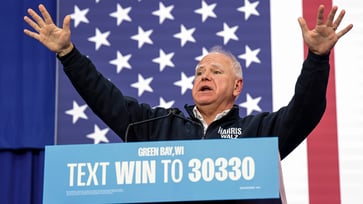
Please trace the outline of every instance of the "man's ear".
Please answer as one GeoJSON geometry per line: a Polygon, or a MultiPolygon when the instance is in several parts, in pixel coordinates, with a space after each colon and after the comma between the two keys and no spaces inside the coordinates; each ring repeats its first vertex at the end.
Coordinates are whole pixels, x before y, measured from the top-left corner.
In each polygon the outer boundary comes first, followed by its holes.
{"type": "Polygon", "coordinates": [[[238,79],[237,81],[236,79],[235,86],[233,91],[233,95],[235,96],[237,96],[242,92],[243,86],[243,79],[238,79]]]}

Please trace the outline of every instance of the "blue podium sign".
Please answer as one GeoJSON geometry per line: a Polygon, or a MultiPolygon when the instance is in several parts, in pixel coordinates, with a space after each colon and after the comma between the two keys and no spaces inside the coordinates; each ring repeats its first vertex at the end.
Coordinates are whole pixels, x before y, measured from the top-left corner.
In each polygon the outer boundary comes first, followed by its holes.
{"type": "Polygon", "coordinates": [[[128,203],[151,202],[242,199],[279,198],[279,182],[277,138],[267,138],[230,139],[147,142],[100,144],[63,145],[47,146],[45,150],[45,165],[43,203],[86,203],[90,204],[97,203],[128,203]]]}

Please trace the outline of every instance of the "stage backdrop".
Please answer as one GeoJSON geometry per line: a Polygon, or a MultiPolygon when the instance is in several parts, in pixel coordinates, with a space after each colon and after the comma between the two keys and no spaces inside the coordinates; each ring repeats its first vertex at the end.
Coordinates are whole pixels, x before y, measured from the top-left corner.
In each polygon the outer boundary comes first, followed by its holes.
{"type": "Polygon", "coordinates": [[[23,29],[27,26],[22,17],[26,14],[27,8],[36,8],[39,3],[43,3],[48,7],[51,12],[53,17],[56,18],[56,1],[49,0],[16,1],[10,0],[1,1],[1,13],[0,24],[1,28],[0,37],[0,129],[0,202],[9,204],[42,203],[43,174],[44,152],[44,146],[54,144],[54,140],[55,80],[56,71],[55,66],[56,63],[55,54],[50,52],[36,41],[23,34],[23,29]]]}
{"type": "Polygon", "coordinates": [[[6,1],[2,2],[1,34],[0,98],[0,163],[0,198],[10,203],[41,203],[44,146],[52,144],[55,136],[57,144],[122,142],[89,109],[71,87],[60,67],[56,69],[54,53],[50,53],[37,42],[21,33],[24,27],[23,18],[28,7],[37,8],[37,3],[44,3],[61,26],[65,14],[72,14],[73,40],[80,50],[92,59],[104,75],[121,87],[124,92],[154,106],[182,106],[186,103],[191,103],[190,89],[194,66],[207,49],[216,44],[223,45],[236,54],[244,69],[246,87],[237,102],[240,106],[242,115],[253,114],[263,111],[273,111],[288,103],[292,95],[295,82],[306,54],[297,20],[300,15],[309,20],[310,27],[314,26],[317,4],[323,3],[330,7],[336,5],[347,10],[347,14],[342,24],[354,23],[354,29],[338,43],[331,56],[332,69],[329,86],[328,108],[322,122],[310,137],[282,162],[288,202],[305,204],[336,203],[359,203],[363,192],[363,141],[360,137],[363,133],[362,119],[363,81],[363,53],[361,49],[363,42],[363,27],[361,22],[363,3],[354,0],[316,1],[311,0],[289,1],[226,0],[178,1],[113,1],[109,0],[83,1],[6,1]]]}
{"type": "MultiPolygon", "coordinates": [[[[355,18],[363,4],[350,1],[322,1],[318,2],[311,0],[288,2],[276,2],[247,0],[243,1],[220,1],[216,0],[188,1],[179,0],[169,1],[62,1],[59,6],[59,20],[69,13],[72,18],[73,40],[78,49],[90,58],[103,74],[122,89],[123,93],[155,106],[182,108],[185,103],[192,104],[191,91],[195,66],[208,49],[215,45],[222,45],[237,56],[243,67],[245,82],[244,90],[237,102],[243,115],[253,114],[264,111],[274,111],[287,104],[293,93],[295,83],[307,51],[304,47],[297,18],[302,15],[308,20],[310,28],[314,26],[317,7],[321,3],[325,3],[328,11],[334,3],[346,9],[348,13],[342,25],[352,22],[356,24],[356,28],[343,39],[331,55],[331,73],[327,97],[328,105],[326,113],[318,128],[311,134],[308,140],[283,162],[288,202],[295,203],[340,203],[341,200],[348,203],[358,198],[359,189],[355,188],[362,180],[362,173],[350,169],[363,168],[358,162],[362,160],[362,142],[357,138],[363,131],[358,125],[360,119],[358,101],[362,99],[362,94],[358,92],[359,80],[351,80],[352,68],[359,69],[358,64],[362,65],[362,55],[359,50],[355,35],[361,31],[360,21],[355,18]]],[[[122,141],[100,120],[96,117],[72,87],[61,68],[59,68],[57,134],[56,140],[58,144],[81,143],[105,143],[122,141]]]]}

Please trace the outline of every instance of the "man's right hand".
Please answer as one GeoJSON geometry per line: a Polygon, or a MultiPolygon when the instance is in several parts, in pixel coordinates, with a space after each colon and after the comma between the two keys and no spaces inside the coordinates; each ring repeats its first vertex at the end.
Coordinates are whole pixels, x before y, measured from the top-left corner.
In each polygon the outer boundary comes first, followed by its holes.
{"type": "Polygon", "coordinates": [[[73,45],[71,41],[71,37],[70,24],[71,18],[68,14],[64,19],[63,24],[63,28],[60,28],[55,25],[49,13],[44,5],[40,4],[39,9],[42,17],[37,14],[33,9],[28,9],[28,14],[32,17],[25,16],[24,18],[25,22],[29,24],[35,31],[34,32],[24,28],[24,33],[29,36],[37,40],[47,47],[50,50],[57,53],[59,56],[63,56],[69,53],[73,49],[73,45]]]}

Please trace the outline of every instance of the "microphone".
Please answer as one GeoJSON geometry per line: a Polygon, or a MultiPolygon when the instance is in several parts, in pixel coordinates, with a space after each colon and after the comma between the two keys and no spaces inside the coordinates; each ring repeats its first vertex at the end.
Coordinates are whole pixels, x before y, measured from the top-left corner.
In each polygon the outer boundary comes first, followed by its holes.
{"type": "Polygon", "coordinates": [[[168,117],[173,114],[171,113],[174,112],[174,109],[169,109],[167,114],[165,115],[164,115],[157,117],[144,120],[131,123],[129,123],[126,129],[125,134],[125,140],[124,142],[128,143],[128,135],[130,127],[137,125],[138,125],[154,121],[168,117]]]}
{"type": "MultiPolygon", "coordinates": [[[[157,117],[144,120],[131,123],[129,123],[126,129],[125,134],[125,141],[123,142],[127,143],[128,142],[128,138],[129,130],[132,126],[138,125],[146,123],[151,122],[165,118],[166,118],[172,115],[176,117],[189,122],[200,127],[202,130],[203,133],[203,128],[202,124],[201,124],[197,122],[192,120],[185,117],[180,116],[178,113],[182,112],[181,111],[177,109],[173,108],[169,108],[171,109],[168,109],[168,113],[165,115],[164,115],[157,117]]],[[[202,134],[202,138],[200,139],[205,139],[204,136],[204,134],[202,134]]]]}

